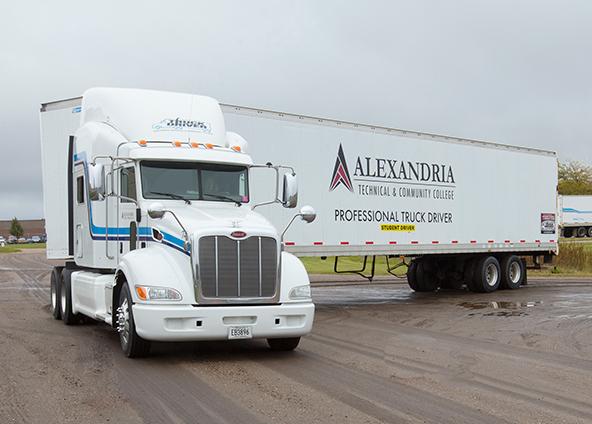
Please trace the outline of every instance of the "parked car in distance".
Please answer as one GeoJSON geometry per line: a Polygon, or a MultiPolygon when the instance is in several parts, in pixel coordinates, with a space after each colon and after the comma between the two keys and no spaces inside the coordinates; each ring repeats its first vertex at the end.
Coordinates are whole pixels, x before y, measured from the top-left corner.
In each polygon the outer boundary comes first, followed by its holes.
{"type": "Polygon", "coordinates": [[[42,241],[40,236],[32,236],[31,238],[31,242],[34,243],[41,243],[42,241]]]}
{"type": "Polygon", "coordinates": [[[27,240],[23,237],[19,238],[18,237],[17,242],[18,244],[22,244],[27,243],[27,240]]]}
{"type": "Polygon", "coordinates": [[[8,242],[9,244],[13,244],[17,242],[17,238],[15,236],[11,235],[8,238],[8,242]]]}

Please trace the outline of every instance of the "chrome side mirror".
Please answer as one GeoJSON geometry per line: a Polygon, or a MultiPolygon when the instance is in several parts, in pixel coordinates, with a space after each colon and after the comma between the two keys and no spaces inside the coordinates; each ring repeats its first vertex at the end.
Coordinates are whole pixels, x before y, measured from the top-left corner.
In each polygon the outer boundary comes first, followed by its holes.
{"type": "Polygon", "coordinates": [[[288,208],[292,208],[296,207],[298,199],[298,187],[297,178],[294,173],[285,173],[283,179],[283,190],[282,203],[284,207],[288,208]]]}
{"type": "Polygon", "coordinates": [[[166,211],[163,204],[161,203],[155,202],[157,203],[152,203],[148,208],[147,213],[150,218],[155,219],[160,219],[165,215],[166,211]]]}
{"type": "Polygon", "coordinates": [[[301,208],[299,214],[304,221],[308,223],[309,223],[313,222],[316,218],[316,212],[312,206],[306,205],[301,208]]]}
{"type": "Polygon", "coordinates": [[[104,165],[96,163],[89,165],[89,179],[88,183],[89,187],[89,196],[92,201],[99,201],[104,200],[105,196],[105,172],[104,165]]]}

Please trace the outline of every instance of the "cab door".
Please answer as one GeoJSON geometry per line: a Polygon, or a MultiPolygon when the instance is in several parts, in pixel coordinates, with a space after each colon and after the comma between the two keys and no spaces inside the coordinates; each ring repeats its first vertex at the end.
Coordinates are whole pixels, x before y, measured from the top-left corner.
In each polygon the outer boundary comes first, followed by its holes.
{"type": "Polygon", "coordinates": [[[136,174],[134,164],[120,169],[119,174],[119,179],[118,218],[118,255],[121,256],[132,250],[134,250],[139,247],[138,234],[139,223],[136,214],[137,207],[136,178],[136,174]]]}

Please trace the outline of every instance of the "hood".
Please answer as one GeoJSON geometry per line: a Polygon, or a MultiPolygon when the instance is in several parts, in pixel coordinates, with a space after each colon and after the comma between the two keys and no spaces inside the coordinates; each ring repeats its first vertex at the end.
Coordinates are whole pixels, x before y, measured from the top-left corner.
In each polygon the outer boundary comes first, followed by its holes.
{"type": "MultiPolygon", "coordinates": [[[[248,236],[255,235],[264,235],[278,238],[277,230],[269,221],[260,214],[254,211],[247,205],[238,206],[224,202],[215,202],[193,201],[191,205],[181,204],[177,201],[163,201],[165,208],[174,212],[185,228],[189,235],[199,236],[212,234],[221,235],[228,235],[234,231],[244,231],[248,236]]],[[[176,235],[181,235],[182,231],[174,218],[171,214],[165,214],[163,218],[158,220],[149,219],[150,226],[158,228],[176,235]]]]}

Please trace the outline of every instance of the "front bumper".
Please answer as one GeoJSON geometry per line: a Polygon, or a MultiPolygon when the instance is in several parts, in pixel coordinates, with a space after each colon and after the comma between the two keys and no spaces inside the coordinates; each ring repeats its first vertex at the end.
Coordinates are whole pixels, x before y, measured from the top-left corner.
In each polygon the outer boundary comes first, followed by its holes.
{"type": "Polygon", "coordinates": [[[251,327],[253,338],[272,338],[297,337],[305,335],[311,332],[314,316],[315,307],[313,303],[297,303],[260,306],[207,306],[134,304],[132,308],[137,332],[139,336],[147,340],[160,341],[178,341],[219,340],[228,339],[229,327],[244,326],[251,327]]]}

